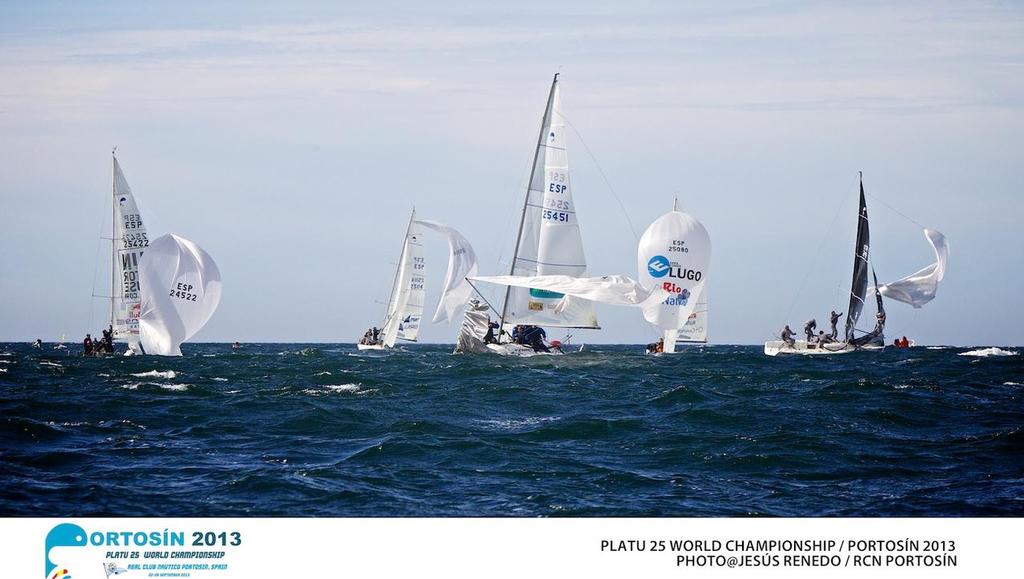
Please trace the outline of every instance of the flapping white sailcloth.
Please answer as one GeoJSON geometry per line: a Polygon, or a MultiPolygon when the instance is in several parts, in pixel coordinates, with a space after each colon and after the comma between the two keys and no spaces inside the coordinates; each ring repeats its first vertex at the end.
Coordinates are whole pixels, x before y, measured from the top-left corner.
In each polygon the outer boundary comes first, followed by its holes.
{"type": "Polygon", "coordinates": [[[573,298],[622,306],[652,307],[657,309],[665,298],[666,294],[660,287],[646,288],[641,284],[625,276],[617,275],[599,277],[581,278],[564,275],[543,275],[539,276],[482,276],[470,277],[470,281],[478,281],[520,288],[532,288],[564,295],[560,300],[566,302],[555,307],[556,311],[563,306],[572,307],[573,298]]]}
{"type": "MultiPolygon", "coordinates": [[[[556,75],[549,97],[542,128],[539,135],[537,154],[523,214],[518,251],[514,257],[513,276],[563,275],[578,277],[585,276],[587,268],[576,210],[571,190],[566,144],[565,123],[561,113],[559,85],[556,75]]],[[[592,305],[578,299],[571,305],[555,311],[563,297],[557,293],[542,289],[516,286],[509,292],[505,324],[527,324],[554,327],[598,328],[598,323],[592,305]]]]}
{"type": "Polygon", "coordinates": [[[949,254],[949,245],[943,233],[925,228],[924,233],[926,238],[931,245],[936,255],[936,262],[902,279],[878,286],[878,290],[884,297],[909,304],[915,308],[919,308],[932,300],[935,296],[939,282],[943,279],[949,254]]]}
{"type": "Polygon", "coordinates": [[[139,262],[141,293],[140,335],[143,348],[147,354],[181,356],[180,344],[190,338],[206,324],[218,306],[221,295],[221,277],[217,265],[205,251],[194,242],[173,234],[167,234],[152,241],[139,262]]]}
{"type": "Polygon", "coordinates": [[[132,347],[139,343],[140,288],[138,267],[139,261],[149,242],[145,228],[133,194],[120,167],[118,160],[114,156],[113,163],[114,243],[113,260],[114,276],[117,282],[113,296],[113,323],[114,339],[127,341],[132,347]]]}
{"type": "Polygon", "coordinates": [[[459,312],[469,300],[472,288],[465,278],[477,275],[478,269],[477,258],[474,250],[466,238],[454,228],[438,222],[429,220],[418,220],[413,223],[437,232],[446,238],[449,248],[449,261],[443,289],[432,322],[437,323],[445,321],[450,322],[454,320],[459,312]]]}
{"type": "Polygon", "coordinates": [[[425,261],[421,233],[413,220],[409,226],[387,311],[381,339],[386,347],[393,347],[398,338],[414,342],[417,338],[425,300],[425,261]]]}
{"type": "Polygon", "coordinates": [[[669,296],[656,308],[645,308],[644,317],[650,323],[667,332],[665,342],[666,350],[675,343],[676,334],[693,312],[707,280],[710,263],[711,245],[708,233],[701,223],[686,213],[674,210],[654,221],[642,235],[638,248],[638,266],[640,283],[649,290],[660,286],[669,296]]]}

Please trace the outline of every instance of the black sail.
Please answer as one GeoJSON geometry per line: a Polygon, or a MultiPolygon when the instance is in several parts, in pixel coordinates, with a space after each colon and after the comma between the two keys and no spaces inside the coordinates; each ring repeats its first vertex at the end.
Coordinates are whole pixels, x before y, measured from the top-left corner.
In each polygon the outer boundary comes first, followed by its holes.
{"type": "Polygon", "coordinates": [[[846,342],[852,342],[854,338],[854,330],[865,303],[865,299],[868,283],[868,264],[870,245],[869,224],[862,178],[860,184],[859,212],[850,301],[848,309],[845,332],[846,342]]]}

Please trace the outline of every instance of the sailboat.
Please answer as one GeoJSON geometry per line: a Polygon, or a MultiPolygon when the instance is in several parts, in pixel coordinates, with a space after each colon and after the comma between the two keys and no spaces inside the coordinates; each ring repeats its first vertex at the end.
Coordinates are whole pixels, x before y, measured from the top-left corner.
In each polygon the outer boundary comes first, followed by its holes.
{"type": "MultiPolygon", "coordinates": [[[[710,267],[711,244],[707,231],[699,221],[673,206],[673,210],[661,216],[649,226],[638,244],[637,252],[640,282],[621,275],[612,275],[600,277],[574,277],[566,275],[506,276],[476,276],[469,280],[505,285],[516,288],[539,289],[562,296],[555,309],[556,313],[570,309],[578,302],[588,303],[597,302],[613,305],[641,308],[645,320],[664,332],[666,350],[672,351],[681,327],[685,326],[697,304],[692,296],[703,294],[710,267]]],[[[475,316],[478,312],[478,306],[471,304],[459,340],[461,351],[480,351],[485,346],[492,349],[493,344],[485,344],[481,337],[481,324],[475,316]]]]}
{"type": "Polygon", "coordinates": [[[383,322],[380,329],[374,328],[368,331],[357,344],[358,350],[382,350],[393,347],[399,339],[413,342],[417,340],[424,306],[425,292],[425,262],[421,231],[415,218],[416,213],[414,208],[410,217],[383,322]]]}
{"type": "Polygon", "coordinates": [[[141,293],[138,267],[140,259],[149,244],[146,229],[132,191],[127,182],[117,158],[115,149],[112,153],[112,196],[111,277],[110,312],[110,323],[115,341],[127,342],[128,348],[125,355],[140,354],[140,335],[139,322],[141,293]]]}
{"type": "Polygon", "coordinates": [[[883,296],[910,304],[916,308],[931,300],[944,273],[948,252],[945,237],[933,230],[925,229],[925,234],[936,253],[936,263],[912,275],[892,283],[879,285],[870,258],[870,229],[862,175],[861,173],[859,187],[858,228],[854,250],[854,259],[849,302],[844,335],[841,341],[773,340],[764,343],[764,353],[769,356],[788,355],[823,355],[842,354],[863,350],[880,350],[884,348],[884,333],[886,318],[883,296]],[[869,269],[874,284],[870,289],[874,295],[876,304],[875,324],[872,330],[863,332],[856,328],[866,302],[869,289],[868,282],[869,269]]]}
{"type": "MultiPolygon", "coordinates": [[[[559,275],[577,278],[585,276],[587,268],[576,208],[572,195],[566,146],[565,121],[561,113],[559,78],[557,72],[553,78],[539,132],[529,182],[523,204],[509,276],[521,277],[559,275]]],[[[535,287],[516,287],[511,285],[506,288],[500,309],[495,310],[499,318],[499,334],[496,342],[487,345],[488,351],[504,355],[528,356],[536,353],[532,347],[516,343],[511,339],[516,325],[587,329],[600,329],[592,304],[585,299],[572,300],[570,305],[562,302],[564,294],[535,287]]],[[[557,348],[550,353],[561,353],[557,348]]]]}

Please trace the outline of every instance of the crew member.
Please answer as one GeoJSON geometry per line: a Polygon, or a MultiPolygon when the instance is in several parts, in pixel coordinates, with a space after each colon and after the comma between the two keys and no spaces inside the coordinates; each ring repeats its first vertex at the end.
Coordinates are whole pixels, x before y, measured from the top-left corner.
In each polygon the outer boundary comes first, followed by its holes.
{"type": "Polygon", "coordinates": [[[804,330],[807,342],[810,343],[812,342],[814,334],[814,330],[816,329],[816,319],[812,319],[805,323],[804,330]]]}
{"type": "Polygon", "coordinates": [[[829,336],[831,340],[835,340],[838,334],[837,325],[838,320],[844,313],[838,313],[833,310],[830,315],[831,327],[831,332],[829,336]]]}
{"type": "Polygon", "coordinates": [[[781,336],[782,340],[790,347],[794,347],[795,343],[794,336],[795,334],[790,328],[787,323],[782,331],[781,336]]]}

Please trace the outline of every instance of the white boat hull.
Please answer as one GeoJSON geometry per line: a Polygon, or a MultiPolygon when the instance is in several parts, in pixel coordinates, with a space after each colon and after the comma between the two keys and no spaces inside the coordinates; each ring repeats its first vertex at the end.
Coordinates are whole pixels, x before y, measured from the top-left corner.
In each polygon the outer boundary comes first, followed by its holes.
{"type": "Polygon", "coordinates": [[[357,349],[361,351],[364,350],[384,350],[385,346],[382,344],[361,344],[357,343],[357,349]]]}
{"type": "Polygon", "coordinates": [[[816,343],[809,343],[804,340],[796,340],[793,347],[780,340],[764,342],[764,354],[768,356],[791,355],[817,356],[826,355],[844,354],[860,350],[882,350],[880,346],[867,346],[857,347],[844,342],[834,342],[826,343],[820,346],[816,343]]]}
{"type": "Polygon", "coordinates": [[[524,345],[512,343],[496,344],[487,344],[488,351],[499,355],[521,357],[543,356],[556,355],[564,355],[561,350],[552,348],[550,352],[536,351],[531,347],[524,345]]]}

